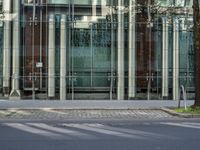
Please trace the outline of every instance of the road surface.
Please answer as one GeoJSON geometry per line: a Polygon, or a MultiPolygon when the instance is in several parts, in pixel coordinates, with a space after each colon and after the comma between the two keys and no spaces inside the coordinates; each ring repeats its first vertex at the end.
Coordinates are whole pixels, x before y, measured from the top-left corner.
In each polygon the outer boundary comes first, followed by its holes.
{"type": "Polygon", "coordinates": [[[77,120],[71,121],[53,121],[49,120],[39,121],[29,120],[19,121],[15,120],[5,121],[1,120],[0,127],[0,149],[3,150],[200,150],[200,119],[176,119],[154,120],[133,120],[127,121],[119,120],[115,121],[111,119],[106,121],[100,120],[89,120],[81,121],[77,120]]]}

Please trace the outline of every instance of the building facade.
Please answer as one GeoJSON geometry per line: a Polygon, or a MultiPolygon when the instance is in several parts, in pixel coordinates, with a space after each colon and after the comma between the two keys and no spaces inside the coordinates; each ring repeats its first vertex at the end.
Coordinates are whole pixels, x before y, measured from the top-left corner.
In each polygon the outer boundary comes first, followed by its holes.
{"type": "Polygon", "coordinates": [[[194,99],[194,59],[193,36],[192,0],[1,0],[1,8],[3,13],[0,25],[0,91],[2,94],[2,98],[15,99],[56,99],[65,100],[88,99],[127,100],[141,99],[156,100],[167,99],[178,100],[181,96],[181,86],[186,89],[188,98],[194,99]]]}

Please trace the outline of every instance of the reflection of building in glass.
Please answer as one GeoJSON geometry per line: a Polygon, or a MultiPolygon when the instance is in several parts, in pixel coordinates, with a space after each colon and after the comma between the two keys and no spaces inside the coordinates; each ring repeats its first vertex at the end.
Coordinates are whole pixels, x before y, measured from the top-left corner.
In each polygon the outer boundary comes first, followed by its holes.
{"type": "Polygon", "coordinates": [[[12,99],[26,99],[30,98],[43,99],[116,99],[120,100],[125,99],[172,99],[177,100],[180,96],[180,86],[183,85],[187,88],[189,98],[193,98],[194,89],[193,80],[194,62],[192,20],[192,0],[156,0],[154,1],[142,0],[57,0],[3,0],[2,9],[5,12],[3,20],[0,24],[0,84],[2,96],[12,99]]]}

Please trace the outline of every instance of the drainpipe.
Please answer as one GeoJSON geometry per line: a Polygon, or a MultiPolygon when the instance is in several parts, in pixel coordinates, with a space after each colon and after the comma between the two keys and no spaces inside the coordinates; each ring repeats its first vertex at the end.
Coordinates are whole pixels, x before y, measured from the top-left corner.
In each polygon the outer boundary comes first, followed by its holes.
{"type": "Polygon", "coordinates": [[[168,97],[168,62],[169,64],[168,57],[168,47],[169,49],[168,42],[168,22],[166,17],[163,17],[162,20],[162,97],[163,99],[167,99],[168,97]]]}
{"type": "Polygon", "coordinates": [[[20,0],[17,0],[13,1],[13,15],[14,19],[13,20],[13,49],[12,66],[12,89],[10,95],[10,99],[14,100],[19,99],[20,99],[19,81],[20,69],[20,4],[21,6],[20,0]]]}
{"type": "Polygon", "coordinates": [[[49,14],[49,24],[48,45],[48,97],[51,99],[55,98],[55,17],[52,13],[50,16],[49,14]]]}
{"type": "Polygon", "coordinates": [[[66,43],[67,43],[66,38],[66,15],[62,15],[61,20],[61,24],[60,31],[61,29],[60,36],[60,100],[65,100],[66,98],[66,72],[67,74],[66,69],[66,63],[67,65],[66,57],[67,59],[66,50],[67,52],[66,43]]]}
{"type": "Polygon", "coordinates": [[[129,63],[128,61],[129,65],[128,85],[128,95],[129,99],[133,99],[135,98],[136,90],[136,86],[135,82],[136,78],[136,53],[135,36],[135,25],[136,21],[135,16],[135,0],[130,0],[129,5],[129,63]]]}
{"type": "Polygon", "coordinates": [[[118,78],[117,85],[117,99],[120,100],[124,100],[124,91],[125,93],[124,84],[124,76],[125,78],[124,73],[124,11],[123,13],[124,0],[118,0],[118,27],[117,40],[118,38],[117,45],[118,59],[117,64],[118,62],[117,69],[117,74],[118,78]]]}
{"type": "Polygon", "coordinates": [[[11,14],[11,0],[4,0],[3,3],[3,10],[5,11],[4,26],[3,43],[3,90],[4,96],[8,97],[10,90],[10,79],[11,59],[10,61],[11,53],[11,19],[12,21],[11,14]]]}
{"type": "Polygon", "coordinates": [[[173,100],[179,100],[179,22],[177,17],[173,18],[173,100]]]}

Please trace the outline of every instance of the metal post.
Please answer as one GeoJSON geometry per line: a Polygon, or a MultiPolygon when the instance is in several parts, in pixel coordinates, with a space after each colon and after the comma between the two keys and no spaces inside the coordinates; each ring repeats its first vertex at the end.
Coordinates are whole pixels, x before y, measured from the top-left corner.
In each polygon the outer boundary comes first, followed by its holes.
{"type": "MultiPolygon", "coordinates": [[[[75,77],[74,70],[74,48],[72,44],[71,46],[71,60],[72,58],[71,65],[71,73],[72,77],[71,75],[72,89],[72,100],[74,100],[75,96],[74,90],[75,92],[74,87],[74,81],[75,77]]],[[[72,42],[70,43],[73,43],[74,31],[75,20],[74,15],[74,1],[72,0],[71,4],[72,6],[71,10],[72,12],[71,16],[72,15],[71,21],[72,23],[72,31],[70,37],[71,35],[72,42]]]]}
{"type": "MultiPolygon", "coordinates": [[[[43,35],[43,7],[44,6],[40,7],[40,63],[42,63],[43,65],[42,61],[43,63],[43,59],[41,58],[43,58],[42,54],[43,56],[42,50],[43,52],[43,37],[42,39],[43,35]]],[[[42,89],[42,84],[43,86],[42,82],[43,84],[43,73],[42,75],[43,70],[42,72],[42,67],[38,68],[40,69],[40,80],[39,78],[40,82],[40,89],[42,89]]],[[[40,6],[41,5],[43,4],[43,0],[41,0],[40,6]]]]}
{"type": "Polygon", "coordinates": [[[118,66],[117,73],[118,79],[117,83],[118,81],[117,87],[118,85],[117,90],[117,99],[120,100],[124,100],[124,91],[125,93],[124,84],[124,76],[125,78],[124,73],[124,11],[123,13],[124,0],[118,0],[118,30],[117,41],[118,39],[117,44],[118,60],[117,64],[118,62],[117,68],[118,66]]]}
{"type": "Polygon", "coordinates": [[[32,57],[31,55],[32,59],[32,76],[31,74],[32,82],[32,100],[35,100],[36,97],[35,92],[35,27],[36,11],[36,0],[33,0],[33,5],[32,20],[32,57]]]}
{"type": "Polygon", "coordinates": [[[129,99],[133,99],[135,98],[136,84],[135,86],[136,72],[136,54],[135,37],[135,25],[136,21],[135,16],[135,0],[130,0],[129,5],[129,69],[128,82],[129,80],[128,85],[128,95],[129,99]]]}
{"type": "Polygon", "coordinates": [[[55,16],[52,14],[50,14],[49,17],[49,27],[48,44],[48,97],[50,98],[54,98],[55,96],[55,16]]]}
{"type": "Polygon", "coordinates": [[[179,22],[177,18],[175,18],[177,17],[173,18],[173,100],[178,100],[179,98],[179,22]]]}
{"type": "Polygon", "coordinates": [[[66,66],[67,62],[66,60],[67,56],[66,54],[67,50],[66,45],[67,41],[66,40],[66,15],[62,15],[61,18],[61,24],[60,31],[61,29],[60,36],[60,100],[65,100],[66,98],[66,66]]]}
{"type": "Polygon", "coordinates": [[[10,90],[9,92],[10,86],[10,71],[11,59],[10,61],[11,53],[11,0],[4,0],[3,3],[3,10],[5,11],[4,26],[3,43],[3,90],[4,96],[6,96],[8,97],[10,90]]]}
{"type": "Polygon", "coordinates": [[[168,98],[168,62],[169,64],[168,59],[168,24],[167,19],[168,18],[164,17],[162,19],[162,97],[163,99],[168,98]]]}
{"type": "MultiPolygon", "coordinates": [[[[113,79],[114,81],[113,77],[114,73],[113,75],[114,71],[114,24],[113,15],[113,11],[111,7],[110,10],[111,19],[109,23],[111,24],[111,72],[110,81],[111,79],[110,84],[110,100],[114,99],[113,98],[113,82],[114,84],[113,79]]],[[[112,6],[113,4],[113,0],[112,1],[112,6]]]]}
{"type": "Polygon", "coordinates": [[[13,13],[15,14],[13,22],[13,55],[12,60],[13,58],[12,65],[12,90],[10,94],[10,99],[20,99],[19,81],[20,67],[20,4],[21,6],[20,0],[17,0],[13,1],[13,13]]]}
{"type": "Polygon", "coordinates": [[[73,24],[71,14],[71,1],[69,1],[68,8],[69,9],[68,12],[68,18],[67,27],[68,27],[67,29],[68,33],[67,31],[68,37],[67,36],[68,40],[68,54],[67,53],[68,57],[68,69],[67,67],[68,71],[68,85],[71,85],[71,87],[70,86],[68,92],[70,93],[71,91],[71,99],[73,99],[73,93],[72,84],[70,83],[72,83],[71,79],[72,81],[72,73],[71,75],[72,67],[72,56],[71,58],[72,54],[72,49],[71,42],[73,42],[73,38],[72,41],[69,41],[71,39],[72,35],[72,31],[71,29],[73,28],[73,24]]]}
{"type": "Polygon", "coordinates": [[[91,62],[90,67],[90,87],[94,86],[93,85],[93,26],[92,28],[93,24],[91,22],[90,27],[90,48],[91,52],[90,50],[91,56],[90,54],[91,60],[91,61],[90,64],[91,62]]]}

